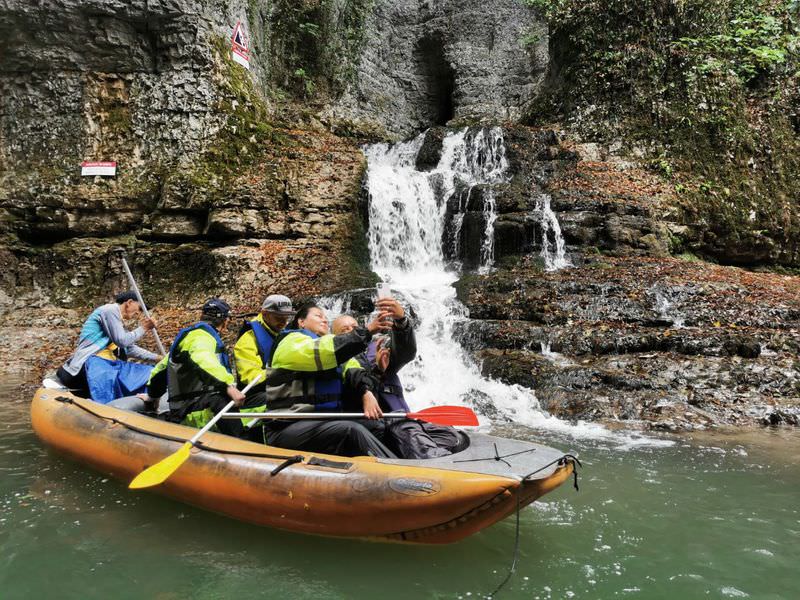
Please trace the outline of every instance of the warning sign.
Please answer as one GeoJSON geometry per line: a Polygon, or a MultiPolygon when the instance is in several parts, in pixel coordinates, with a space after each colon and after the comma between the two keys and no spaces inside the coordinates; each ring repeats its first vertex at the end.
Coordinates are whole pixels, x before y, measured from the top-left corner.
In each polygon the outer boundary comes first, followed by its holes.
{"type": "Polygon", "coordinates": [[[117,162],[91,162],[85,161],[81,163],[81,176],[115,176],[116,174],[117,162]]]}
{"type": "Polygon", "coordinates": [[[249,61],[249,41],[243,24],[239,21],[233,31],[231,51],[232,51],[232,59],[239,64],[248,69],[250,68],[249,61]]]}

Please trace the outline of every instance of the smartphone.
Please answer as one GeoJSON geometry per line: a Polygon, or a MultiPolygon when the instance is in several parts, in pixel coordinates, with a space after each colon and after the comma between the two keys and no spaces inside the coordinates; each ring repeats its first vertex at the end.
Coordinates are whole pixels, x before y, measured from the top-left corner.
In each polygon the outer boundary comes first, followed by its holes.
{"type": "Polygon", "coordinates": [[[387,298],[391,297],[391,291],[389,283],[381,282],[376,285],[377,294],[377,298],[379,299],[387,298]]]}

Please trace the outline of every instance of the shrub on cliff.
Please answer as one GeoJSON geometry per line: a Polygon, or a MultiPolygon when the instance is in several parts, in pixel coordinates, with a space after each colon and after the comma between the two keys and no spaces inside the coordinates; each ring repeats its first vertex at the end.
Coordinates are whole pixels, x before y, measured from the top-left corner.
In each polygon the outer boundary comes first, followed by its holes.
{"type": "Polygon", "coordinates": [[[661,173],[676,180],[676,190],[682,197],[687,221],[712,228],[713,240],[708,235],[697,249],[731,262],[800,265],[800,211],[794,199],[800,197],[800,184],[794,175],[800,167],[800,38],[798,34],[798,0],[525,0],[542,10],[549,22],[551,63],[548,87],[528,117],[531,122],[559,117],[584,135],[597,139],[621,138],[630,144],[646,148],[661,173]],[[746,252],[740,260],[725,256],[737,243],[760,247],[757,252],[746,252]]]}

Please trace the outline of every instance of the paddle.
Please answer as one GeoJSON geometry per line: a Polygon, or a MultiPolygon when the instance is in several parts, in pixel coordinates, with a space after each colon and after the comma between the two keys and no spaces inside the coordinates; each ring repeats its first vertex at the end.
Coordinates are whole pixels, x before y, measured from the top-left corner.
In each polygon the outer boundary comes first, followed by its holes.
{"type": "MultiPolygon", "coordinates": [[[[139,289],[134,278],[124,255],[124,251],[120,251],[122,256],[120,256],[123,268],[128,278],[130,285],[136,296],[145,317],[150,319],[150,315],[139,289]]],[[[152,329],[158,350],[162,355],[166,354],[165,349],[161,341],[156,328],[152,329]]]]}
{"type": "MultiPolygon", "coordinates": [[[[189,458],[191,449],[202,436],[222,418],[242,418],[242,413],[225,414],[234,406],[235,402],[231,401],[216,415],[195,435],[182,446],[179,450],[143,471],[133,479],[129,485],[129,489],[138,489],[158,485],[169,477],[189,458]]],[[[262,378],[262,374],[260,374],[241,391],[245,393],[262,378]]],[[[249,412],[244,414],[249,416],[249,412]]]]}
{"type": "MultiPolygon", "coordinates": [[[[461,406],[435,406],[415,412],[402,413],[398,412],[384,413],[382,418],[407,418],[421,420],[440,425],[457,426],[479,426],[478,418],[472,409],[461,406]]],[[[350,419],[365,418],[364,413],[324,413],[288,412],[275,412],[247,413],[246,418],[263,419],[350,419]]],[[[227,415],[222,418],[237,418],[236,415],[227,415]]]]}

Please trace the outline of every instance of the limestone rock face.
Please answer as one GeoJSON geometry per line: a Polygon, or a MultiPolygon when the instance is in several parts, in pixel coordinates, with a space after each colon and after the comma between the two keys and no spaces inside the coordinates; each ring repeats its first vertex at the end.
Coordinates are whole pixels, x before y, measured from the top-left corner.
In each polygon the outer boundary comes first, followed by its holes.
{"type": "MultiPolygon", "coordinates": [[[[401,136],[455,119],[515,119],[535,95],[546,65],[547,33],[530,8],[514,0],[488,4],[474,0],[375,2],[288,3],[240,0],[62,0],[58,2],[0,1],[0,247],[14,259],[1,284],[0,309],[36,296],[40,301],[72,306],[108,293],[108,251],[119,244],[147,256],[160,253],[174,280],[194,281],[197,296],[211,287],[183,274],[179,263],[165,259],[187,242],[212,265],[226,259],[249,269],[253,261],[234,261],[235,253],[270,240],[292,248],[316,248],[337,261],[323,287],[353,273],[365,274],[363,258],[354,260],[361,233],[356,207],[364,165],[357,140],[330,135],[350,121],[390,136],[401,136]],[[321,90],[320,100],[284,111],[280,104],[311,71],[315,59],[306,42],[324,49],[318,61],[344,63],[327,68],[352,74],[341,91],[321,90]],[[250,37],[252,56],[250,72],[230,60],[230,37],[240,21],[250,37]],[[116,161],[117,177],[81,177],[82,161],[116,161]],[[64,279],[54,266],[86,274],[64,279]],[[351,44],[348,57],[331,51],[338,44],[351,44]]],[[[274,271],[265,281],[286,280],[274,271]]],[[[172,287],[190,292],[182,282],[172,287]]]]}
{"type": "Polygon", "coordinates": [[[282,265],[251,254],[268,239],[275,240],[269,256],[318,247],[339,258],[337,265],[328,264],[330,281],[316,281],[323,289],[349,268],[352,210],[359,187],[364,158],[353,143],[336,139],[323,130],[315,139],[288,134],[279,139],[293,147],[291,155],[274,142],[269,103],[265,99],[271,62],[253,59],[250,72],[230,60],[230,40],[235,24],[241,21],[251,35],[263,38],[266,21],[255,17],[254,2],[195,0],[65,0],[55,3],[4,0],[0,5],[0,244],[9,258],[0,296],[0,309],[20,304],[83,305],[128,284],[114,275],[113,247],[126,246],[142,280],[161,283],[149,296],[177,301],[225,291],[233,298],[262,292],[251,285],[239,292],[242,278],[267,286],[278,281],[311,292],[309,273],[285,276],[282,265]],[[82,161],[116,161],[117,177],[81,177],[82,161]],[[174,258],[187,255],[186,242],[193,242],[191,262],[174,258]],[[193,262],[208,272],[185,270],[193,262]]]}
{"type": "Polygon", "coordinates": [[[378,0],[366,23],[366,43],[359,57],[355,82],[331,111],[336,116],[370,122],[394,136],[405,137],[427,127],[445,124],[453,119],[466,120],[514,121],[519,119],[540,89],[548,62],[548,44],[547,27],[531,8],[516,0],[501,0],[489,3],[478,0],[378,0]]]}

